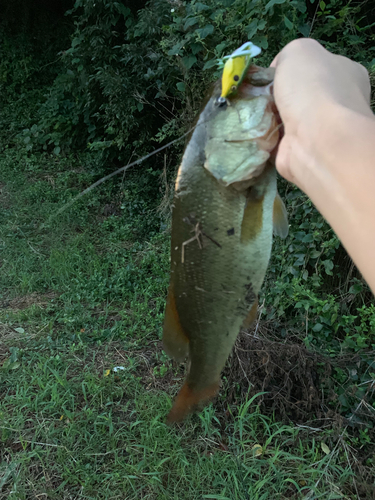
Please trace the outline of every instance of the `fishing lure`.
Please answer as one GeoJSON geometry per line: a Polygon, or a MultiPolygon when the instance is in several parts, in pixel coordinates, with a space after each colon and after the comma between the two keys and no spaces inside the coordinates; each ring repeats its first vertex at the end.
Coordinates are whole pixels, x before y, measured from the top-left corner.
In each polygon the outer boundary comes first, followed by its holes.
{"type": "Polygon", "coordinates": [[[223,59],[219,61],[219,66],[223,67],[222,84],[222,89],[221,94],[218,100],[218,104],[225,104],[227,96],[236,91],[238,87],[241,83],[252,61],[252,59],[261,53],[261,49],[251,42],[247,42],[233,52],[231,55],[223,57],[223,59]]]}

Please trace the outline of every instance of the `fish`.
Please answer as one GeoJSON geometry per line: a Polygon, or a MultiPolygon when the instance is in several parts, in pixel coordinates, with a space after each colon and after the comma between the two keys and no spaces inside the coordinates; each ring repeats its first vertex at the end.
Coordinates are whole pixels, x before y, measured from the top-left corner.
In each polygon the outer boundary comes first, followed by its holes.
{"type": "Polygon", "coordinates": [[[271,253],[273,233],[284,238],[288,235],[288,223],[286,209],[277,191],[274,157],[283,129],[272,96],[273,69],[251,65],[235,93],[222,100],[221,80],[215,84],[187,144],[177,175],[172,210],[171,259],[170,280],[163,325],[163,346],[166,353],[180,363],[188,357],[188,371],[186,379],[167,417],[167,423],[181,422],[191,413],[200,409],[216,395],[219,389],[221,372],[242,327],[248,327],[256,318],[259,292],[263,283],[271,253]]]}

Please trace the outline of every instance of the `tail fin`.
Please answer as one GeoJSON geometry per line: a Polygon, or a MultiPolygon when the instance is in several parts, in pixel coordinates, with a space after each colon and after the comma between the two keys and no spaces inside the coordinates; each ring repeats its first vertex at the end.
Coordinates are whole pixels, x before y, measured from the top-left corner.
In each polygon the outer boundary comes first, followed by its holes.
{"type": "Polygon", "coordinates": [[[220,381],[219,381],[203,389],[196,391],[190,388],[186,381],[177,396],[173,406],[167,417],[167,423],[174,423],[183,421],[187,415],[193,412],[200,407],[201,407],[216,395],[219,389],[220,381]]]}

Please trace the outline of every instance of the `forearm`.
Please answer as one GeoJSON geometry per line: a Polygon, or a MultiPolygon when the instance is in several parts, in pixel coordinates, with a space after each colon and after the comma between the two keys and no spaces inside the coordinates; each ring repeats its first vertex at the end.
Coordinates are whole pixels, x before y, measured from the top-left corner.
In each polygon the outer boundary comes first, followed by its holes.
{"type": "Polygon", "coordinates": [[[322,109],[322,119],[319,123],[311,124],[309,139],[305,137],[303,141],[295,140],[291,146],[290,159],[292,164],[304,165],[304,168],[299,168],[296,177],[296,183],[312,200],[318,209],[330,224],[344,245],[371,288],[375,293],[375,123],[375,119],[371,112],[358,113],[339,105],[332,105],[330,109],[322,109]]]}

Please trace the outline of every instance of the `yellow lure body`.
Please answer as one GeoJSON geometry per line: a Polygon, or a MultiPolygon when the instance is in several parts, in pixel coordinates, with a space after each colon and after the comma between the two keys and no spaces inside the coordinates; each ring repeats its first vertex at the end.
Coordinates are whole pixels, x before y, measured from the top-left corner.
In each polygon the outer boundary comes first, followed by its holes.
{"type": "Polygon", "coordinates": [[[246,71],[250,64],[252,58],[260,54],[261,49],[250,42],[246,42],[229,56],[223,57],[227,60],[224,66],[222,78],[222,89],[220,97],[225,99],[229,95],[236,90],[238,86],[242,81],[246,71]]]}

